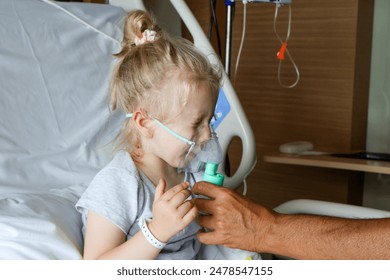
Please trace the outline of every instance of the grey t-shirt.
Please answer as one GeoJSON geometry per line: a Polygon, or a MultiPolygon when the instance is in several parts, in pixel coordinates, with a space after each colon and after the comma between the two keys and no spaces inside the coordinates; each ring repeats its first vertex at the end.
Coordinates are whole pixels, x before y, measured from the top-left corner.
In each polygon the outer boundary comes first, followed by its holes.
{"type": "MultiPolygon", "coordinates": [[[[140,218],[152,218],[152,208],[155,192],[155,187],[149,179],[142,173],[138,171],[132,159],[126,151],[119,151],[111,162],[98,173],[92,181],[77,203],[75,208],[82,214],[83,228],[83,235],[85,233],[88,211],[92,211],[107,219],[117,226],[126,234],[128,240],[140,230],[139,223],[140,218]]],[[[176,259],[180,260],[195,259],[200,247],[200,243],[197,238],[196,235],[200,227],[194,220],[190,225],[169,240],[168,244],[164,248],[156,259],[176,259]]]]}

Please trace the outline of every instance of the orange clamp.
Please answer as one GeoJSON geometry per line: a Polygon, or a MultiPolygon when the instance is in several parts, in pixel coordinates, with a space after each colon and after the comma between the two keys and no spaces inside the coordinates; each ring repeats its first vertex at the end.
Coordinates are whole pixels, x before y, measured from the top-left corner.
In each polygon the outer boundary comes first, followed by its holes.
{"type": "Polygon", "coordinates": [[[277,58],[280,60],[284,60],[285,57],[284,56],[285,51],[287,47],[287,42],[284,42],[281,46],[279,52],[277,54],[277,58]]]}

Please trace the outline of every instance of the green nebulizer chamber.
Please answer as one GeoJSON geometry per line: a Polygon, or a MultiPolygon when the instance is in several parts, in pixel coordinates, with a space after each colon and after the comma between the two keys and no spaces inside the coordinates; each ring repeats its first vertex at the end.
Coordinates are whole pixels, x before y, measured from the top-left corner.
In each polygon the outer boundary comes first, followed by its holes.
{"type": "Polygon", "coordinates": [[[209,162],[205,164],[205,169],[203,177],[203,181],[205,181],[219,186],[223,186],[224,178],[223,174],[217,173],[218,168],[218,164],[213,162],[209,162]]]}

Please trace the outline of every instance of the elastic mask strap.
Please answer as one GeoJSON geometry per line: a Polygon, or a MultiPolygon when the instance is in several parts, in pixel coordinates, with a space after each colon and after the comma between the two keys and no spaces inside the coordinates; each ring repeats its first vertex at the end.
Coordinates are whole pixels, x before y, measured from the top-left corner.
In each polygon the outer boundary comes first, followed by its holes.
{"type": "MultiPolygon", "coordinates": [[[[154,118],[152,119],[161,127],[175,137],[184,142],[192,147],[195,145],[195,142],[192,141],[182,136],[181,136],[163,124],[158,120],[154,118]]],[[[132,113],[128,113],[127,115],[126,113],[126,118],[130,118],[134,115],[132,113]]]]}

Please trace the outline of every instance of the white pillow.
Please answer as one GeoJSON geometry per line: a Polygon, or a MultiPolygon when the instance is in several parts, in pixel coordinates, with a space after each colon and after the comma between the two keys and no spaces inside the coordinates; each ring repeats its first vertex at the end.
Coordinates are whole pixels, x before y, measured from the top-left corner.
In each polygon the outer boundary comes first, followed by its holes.
{"type": "Polygon", "coordinates": [[[82,185],[77,185],[63,189],[44,193],[26,194],[28,193],[10,195],[0,198],[0,259],[9,259],[13,260],[30,259],[61,259],[65,260],[72,259],[80,259],[82,255],[83,237],[81,232],[82,224],[80,216],[74,206],[80,195],[86,188],[82,185]]]}

